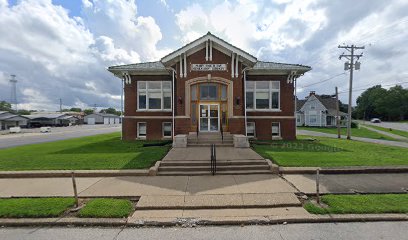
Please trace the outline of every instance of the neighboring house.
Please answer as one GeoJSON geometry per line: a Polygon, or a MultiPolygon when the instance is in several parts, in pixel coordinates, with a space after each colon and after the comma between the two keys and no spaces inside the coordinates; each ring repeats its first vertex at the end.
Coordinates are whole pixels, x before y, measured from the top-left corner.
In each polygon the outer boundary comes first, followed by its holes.
{"type": "Polygon", "coordinates": [[[79,119],[73,116],[68,115],[64,113],[44,113],[39,112],[29,115],[22,115],[25,117],[29,119],[28,124],[29,127],[33,127],[52,126],[65,126],[74,125],[79,123],[79,119]]]}
{"type": "MultiPolygon", "coordinates": [[[[337,116],[336,107],[336,99],[328,97],[323,97],[316,95],[313,90],[305,100],[297,100],[296,123],[297,126],[304,126],[327,127],[332,127],[336,126],[336,114],[337,116]]],[[[339,111],[339,113],[341,126],[345,126],[345,121],[343,121],[347,116],[347,114],[339,111]]]]}
{"type": "Polygon", "coordinates": [[[122,127],[123,139],[127,140],[138,139],[155,139],[170,138],[176,135],[194,132],[218,134],[221,130],[233,134],[241,134],[262,139],[280,138],[285,139],[296,139],[296,133],[294,93],[294,80],[311,70],[310,66],[260,61],[252,55],[209,33],[208,33],[198,39],[165,56],[159,61],[116,66],[112,66],[107,69],[123,81],[124,87],[125,103],[124,119],[122,127]]]}
{"type": "Polygon", "coordinates": [[[91,113],[93,114],[86,115],[84,118],[84,123],[89,125],[100,124],[106,124],[104,125],[113,124],[120,124],[120,116],[114,115],[115,114],[96,113],[91,113]]]}
{"type": "Polygon", "coordinates": [[[28,118],[27,118],[23,116],[16,115],[9,112],[4,111],[0,111],[0,130],[6,130],[10,128],[11,127],[18,127],[18,126],[22,127],[26,127],[27,125],[28,118]]]}

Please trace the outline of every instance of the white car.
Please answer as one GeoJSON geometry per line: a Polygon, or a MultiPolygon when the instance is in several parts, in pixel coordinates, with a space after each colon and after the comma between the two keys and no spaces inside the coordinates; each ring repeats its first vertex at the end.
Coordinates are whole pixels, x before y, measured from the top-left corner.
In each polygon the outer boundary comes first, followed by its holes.
{"type": "Polygon", "coordinates": [[[381,123],[381,120],[378,118],[373,118],[369,121],[372,123],[381,123]]]}

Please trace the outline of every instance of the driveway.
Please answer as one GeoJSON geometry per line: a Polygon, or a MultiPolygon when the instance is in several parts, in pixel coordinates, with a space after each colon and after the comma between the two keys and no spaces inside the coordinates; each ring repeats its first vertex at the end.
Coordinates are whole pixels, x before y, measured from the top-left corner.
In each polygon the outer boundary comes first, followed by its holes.
{"type": "Polygon", "coordinates": [[[82,126],[58,127],[53,127],[50,133],[40,133],[38,129],[25,129],[25,133],[14,134],[0,135],[0,149],[5,148],[24,145],[46,142],[49,142],[67,139],[94,135],[107,133],[118,132],[121,130],[121,125],[80,125],[82,126]]]}

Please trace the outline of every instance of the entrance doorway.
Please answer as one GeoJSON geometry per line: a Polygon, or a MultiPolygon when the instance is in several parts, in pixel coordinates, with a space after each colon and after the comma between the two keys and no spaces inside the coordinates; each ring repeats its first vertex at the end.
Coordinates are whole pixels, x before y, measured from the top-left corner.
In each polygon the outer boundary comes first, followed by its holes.
{"type": "Polygon", "coordinates": [[[218,132],[219,130],[219,123],[220,125],[219,116],[219,104],[200,104],[199,107],[199,128],[200,132],[218,132]]]}

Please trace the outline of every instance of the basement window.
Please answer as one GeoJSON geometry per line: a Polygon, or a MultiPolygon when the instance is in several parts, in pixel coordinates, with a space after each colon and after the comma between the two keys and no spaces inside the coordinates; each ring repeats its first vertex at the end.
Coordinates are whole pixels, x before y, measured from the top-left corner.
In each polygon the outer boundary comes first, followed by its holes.
{"type": "Polygon", "coordinates": [[[172,123],[170,122],[163,122],[162,128],[163,130],[163,138],[171,138],[172,136],[172,123]]]}
{"type": "Polygon", "coordinates": [[[147,126],[146,122],[138,122],[137,129],[137,138],[145,139],[146,137],[147,130],[147,126]]]}

